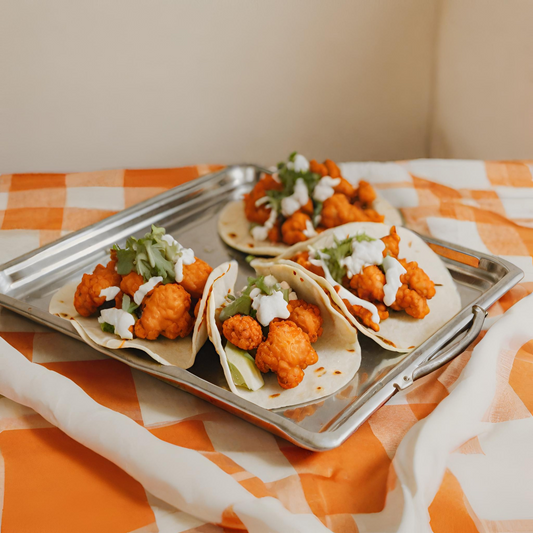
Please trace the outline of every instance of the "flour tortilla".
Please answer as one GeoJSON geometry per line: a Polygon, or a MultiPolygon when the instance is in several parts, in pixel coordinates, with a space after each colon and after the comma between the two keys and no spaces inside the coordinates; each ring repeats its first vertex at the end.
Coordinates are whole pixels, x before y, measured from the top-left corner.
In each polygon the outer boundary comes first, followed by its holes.
{"type": "Polygon", "coordinates": [[[383,224],[362,222],[348,224],[329,230],[310,240],[297,244],[285,251],[274,260],[254,260],[251,265],[261,274],[268,270],[268,266],[272,261],[293,266],[302,270],[329,292],[332,300],[342,311],[357,329],[386,349],[399,352],[407,352],[417,347],[445,324],[461,310],[460,297],[455,284],[448,270],[442,261],[419,236],[403,227],[397,227],[397,232],[401,239],[399,257],[408,261],[416,261],[435,284],[436,295],[427,302],[431,312],[422,319],[415,319],[403,312],[390,311],[390,317],[380,323],[380,330],[376,332],[357,321],[349,311],[331,284],[321,277],[308,271],[289,259],[299,252],[306,251],[309,246],[320,249],[332,246],[334,236],[341,239],[364,232],[371,237],[380,238],[389,234],[390,226],[383,224]]]}
{"type": "Polygon", "coordinates": [[[319,357],[318,362],[304,370],[305,376],[302,382],[295,388],[286,390],[279,386],[276,375],[271,372],[262,375],[266,384],[258,391],[250,391],[245,388],[236,386],[233,381],[224,348],[225,340],[221,336],[216,321],[216,310],[221,307],[226,295],[234,292],[234,286],[237,278],[238,266],[236,262],[227,263],[226,274],[215,281],[208,301],[207,320],[209,337],[219,355],[226,379],[231,391],[247,400],[264,408],[271,409],[309,402],[336,392],[352,380],[361,363],[361,351],[357,336],[357,332],[350,324],[343,315],[334,309],[329,298],[316,282],[311,279],[306,273],[285,265],[271,265],[269,272],[281,282],[286,281],[296,292],[298,297],[319,306],[323,320],[323,334],[313,346],[319,357]]]}
{"type": "Polygon", "coordinates": [[[148,340],[136,338],[129,340],[124,340],[113,334],[101,330],[97,317],[82,317],[76,310],[73,303],[75,292],[80,280],[70,282],[53,295],[48,312],[70,321],[83,340],[91,345],[97,345],[112,349],[133,348],[142,350],[156,361],[163,365],[175,366],[185,369],[190,368],[194,363],[196,355],[207,339],[207,330],[206,313],[208,296],[214,280],[223,273],[221,267],[217,267],[210,275],[205,286],[193,332],[188,337],[171,340],[161,336],[156,340],[148,340]]]}
{"type": "MultiPolygon", "coordinates": [[[[250,233],[250,223],[246,217],[245,213],[243,200],[237,200],[229,203],[225,206],[220,215],[218,221],[218,230],[219,234],[226,244],[240,251],[253,255],[272,256],[276,256],[282,253],[290,247],[283,243],[273,243],[269,241],[259,241],[254,239],[250,233]]],[[[386,200],[379,196],[373,203],[372,208],[379,213],[385,216],[385,223],[392,225],[402,225],[403,221],[400,212],[395,208],[386,200]]]]}

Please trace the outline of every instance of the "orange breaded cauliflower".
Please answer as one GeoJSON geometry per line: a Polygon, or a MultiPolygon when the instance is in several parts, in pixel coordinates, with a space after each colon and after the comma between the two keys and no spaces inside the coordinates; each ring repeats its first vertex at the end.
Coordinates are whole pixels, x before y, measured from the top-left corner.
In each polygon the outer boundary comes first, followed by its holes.
{"type": "Polygon", "coordinates": [[[308,303],[303,300],[290,300],[287,307],[290,313],[288,320],[293,322],[308,335],[311,342],[312,343],[316,342],[323,332],[322,326],[323,322],[319,307],[313,304],[308,303]]]}
{"type": "Polygon", "coordinates": [[[341,172],[339,168],[336,164],[336,163],[329,159],[324,160],[324,165],[327,169],[329,177],[335,178],[342,177],[341,172]]]}
{"type": "Polygon", "coordinates": [[[154,290],[152,294],[144,300],[145,304],[141,317],[135,324],[135,335],[140,338],[152,340],[156,339],[160,334],[170,339],[174,339],[177,337],[185,337],[190,334],[194,324],[194,318],[188,313],[191,305],[191,295],[182,287],[174,283],[170,283],[165,285],[160,284],[154,290]]]}
{"type": "Polygon", "coordinates": [[[325,277],[325,273],[322,267],[314,265],[309,261],[309,254],[309,251],[300,252],[290,259],[295,262],[311,272],[321,277],[325,277]]]}
{"type": "Polygon", "coordinates": [[[179,284],[194,298],[201,298],[203,293],[204,288],[208,278],[213,269],[204,261],[196,257],[195,262],[189,265],[183,265],[183,280],[179,284]]]}
{"type": "Polygon", "coordinates": [[[271,242],[275,242],[273,243],[279,242],[282,240],[281,231],[281,224],[279,219],[276,221],[274,225],[269,231],[267,235],[267,239],[271,242]]]}
{"type": "Polygon", "coordinates": [[[253,190],[249,193],[244,195],[245,211],[245,215],[249,221],[262,225],[267,221],[270,215],[271,209],[264,204],[256,206],[256,201],[265,196],[267,190],[283,190],[283,185],[277,181],[270,175],[265,175],[261,180],[257,182],[253,190]]]}
{"type": "Polygon", "coordinates": [[[376,198],[376,194],[372,186],[367,182],[363,180],[360,180],[359,185],[357,192],[358,198],[361,203],[365,206],[369,206],[373,203],[376,198]]]}
{"type": "Polygon", "coordinates": [[[334,192],[337,193],[343,194],[349,198],[352,199],[356,194],[356,189],[345,179],[341,177],[340,178],[340,184],[334,187],[334,192]]]}
{"type": "Polygon", "coordinates": [[[121,281],[121,277],[115,270],[116,261],[112,260],[105,266],[98,264],[92,274],[84,274],[81,281],[76,290],[74,298],[74,305],[77,311],[81,316],[88,317],[94,314],[97,310],[106,300],[104,296],[100,297],[101,290],[111,287],[120,285],[121,281]]]}
{"type": "Polygon", "coordinates": [[[393,310],[398,311],[404,310],[406,313],[414,318],[420,319],[425,317],[430,312],[426,298],[419,295],[416,291],[412,290],[404,283],[397,291],[395,302],[390,306],[393,310]]]}
{"type": "Polygon", "coordinates": [[[350,286],[359,298],[369,301],[383,301],[384,295],[384,290],[383,288],[386,282],[385,276],[378,266],[374,265],[364,267],[361,273],[353,276],[350,281],[350,286]]]}
{"type": "Polygon", "coordinates": [[[407,272],[400,277],[402,283],[407,284],[409,288],[417,292],[422,297],[429,299],[433,298],[436,294],[434,283],[424,271],[424,270],[419,267],[417,261],[408,262],[403,258],[400,262],[407,272]]]}
{"type": "Polygon", "coordinates": [[[328,169],[325,164],[318,163],[318,162],[314,159],[310,161],[310,171],[314,173],[318,174],[322,177],[323,177],[328,175],[328,169]]]}
{"type": "Polygon", "coordinates": [[[301,212],[296,212],[283,223],[281,227],[282,238],[284,243],[291,245],[307,240],[308,238],[303,232],[307,227],[307,222],[311,223],[311,218],[307,215],[301,212]]]}
{"type": "Polygon", "coordinates": [[[139,287],[145,283],[143,276],[134,271],[131,272],[123,277],[120,286],[122,292],[133,298],[139,287]]]}
{"type": "Polygon", "coordinates": [[[285,389],[295,388],[304,378],[304,369],[318,361],[318,355],[311,345],[308,335],[293,322],[288,320],[284,321],[270,322],[268,339],[260,344],[256,353],[255,363],[259,370],[264,373],[270,370],[276,374],[280,386],[285,389]]]}
{"type": "Polygon", "coordinates": [[[380,239],[385,244],[385,248],[383,251],[383,257],[390,255],[395,258],[397,258],[399,253],[399,248],[400,238],[396,231],[396,227],[392,226],[388,235],[380,239]]]}
{"type": "Polygon", "coordinates": [[[327,228],[337,227],[337,226],[351,222],[369,221],[369,219],[362,208],[359,207],[350,203],[348,198],[343,194],[336,193],[324,201],[321,216],[321,225],[327,228]]]}
{"type": "Polygon", "coordinates": [[[380,328],[372,319],[372,312],[365,308],[361,306],[356,305],[352,305],[348,300],[342,300],[352,315],[359,319],[365,326],[369,327],[375,331],[378,332],[380,328]]]}
{"type": "Polygon", "coordinates": [[[234,315],[223,322],[223,334],[228,341],[245,351],[253,350],[259,346],[263,338],[261,325],[256,320],[249,316],[245,315],[234,315]]]}

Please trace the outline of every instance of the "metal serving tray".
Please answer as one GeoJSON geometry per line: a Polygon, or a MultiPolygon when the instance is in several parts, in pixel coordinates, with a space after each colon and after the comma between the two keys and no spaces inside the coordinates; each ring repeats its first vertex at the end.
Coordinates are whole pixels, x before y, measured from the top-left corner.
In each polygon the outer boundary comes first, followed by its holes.
{"type": "MultiPolygon", "coordinates": [[[[217,354],[208,341],[201,350],[193,367],[187,370],[160,365],[140,351],[99,349],[103,353],[198,396],[302,447],[316,451],[336,448],[398,390],[407,388],[417,379],[440,367],[461,352],[479,334],[486,314],[485,310],[522,278],[522,271],[507,261],[427,237],[423,237],[442,258],[457,284],[462,300],[462,311],[418,348],[408,354],[390,353],[360,334],[363,361],[360,370],[349,384],[331,396],[305,404],[272,410],[261,408],[231,393],[228,389],[217,354]]],[[[154,223],[162,226],[185,246],[194,248],[196,254],[214,266],[230,259],[236,259],[240,265],[239,283],[244,284],[245,278],[253,272],[245,260],[245,255],[226,246],[217,235],[217,217],[221,209],[228,201],[240,198],[266,170],[254,165],[237,165],[187,183],[0,266],[0,305],[42,324],[80,340],[71,323],[47,313],[51,295],[68,281],[81,278],[82,273],[91,272],[96,264],[103,261],[113,243],[123,244],[129,235],[142,236],[154,223]]]]}

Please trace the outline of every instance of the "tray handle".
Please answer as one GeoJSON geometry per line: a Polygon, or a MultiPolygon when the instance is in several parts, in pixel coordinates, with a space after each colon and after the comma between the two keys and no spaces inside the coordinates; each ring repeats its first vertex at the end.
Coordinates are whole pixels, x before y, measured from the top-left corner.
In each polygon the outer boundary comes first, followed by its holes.
{"type": "Polygon", "coordinates": [[[418,366],[413,372],[412,377],[412,382],[436,370],[450,361],[465,350],[478,336],[482,328],[487,312],[487,311],[478,305],[474,305],[472,309],[473,315],[472,323],[467,333],[464,337],[450,345],[445,347],[434,355],[427,361],[418,366]]]}

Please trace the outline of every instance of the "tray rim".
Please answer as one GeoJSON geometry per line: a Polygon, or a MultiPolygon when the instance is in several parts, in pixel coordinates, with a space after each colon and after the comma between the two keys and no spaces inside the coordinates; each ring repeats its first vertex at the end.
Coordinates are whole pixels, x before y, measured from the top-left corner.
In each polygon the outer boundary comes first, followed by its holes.
{"type": "MultiPolygon", "coordinates": [[[[243,399],[234,394],[183,369],[150,363],[124,355],[124,351],[115,350],[94,346],[98,351],[123,362],[131,367],[152,375],[188,392],[192,393],[301,447],[316,451],[330,450],[340,445],[374,412],[398,390],[408,388],[413,382],[412,376],[416,368],[433,357],[435,353],[460,335],[473,319],[472,306],[477,305],[485,310],[523,278],[522,270],[504,259],[423,235],[418,235],[425,241],[468,256],[498,264],[508,272],[504,276],[465,307],[445,325],[390,371],[386,376],[392,375],[385,383],[370,394],[364,405],[368,406],[367,413],[362,420],[356,419],[359,408],[352,409],[353,403],[347,409],[348,413],[342,417],[344,421],[334,430],[316,432],[306,429],[273,411],[262,408],[243,399]],[[432,353],[425,353],[429,346],[432,353]],[[411,357],[419,352],[416,358],[411,357]]],[[[0,265],[0,274],[5,276],[22,268],[31,260],[54,249],[60,251],[69,241],[82,240],[86,236],[103,229],[111,229],[132,213],[147,212],[184,195],[188,192],[235,170],[252,169],[256,172],[270,172],[262,166],[253,164],[235,164],[184,183],[79,230],[0,265]]],[[[69,322],[4,293],[0,282],[0,305],[32,320],[83,342],[69,322]]],[[[377,382],[360,397],[362,398],[381,382],[377,382]]],[[[442,257],[443,261],[448,264],[457,263],[442,257]]]]}

